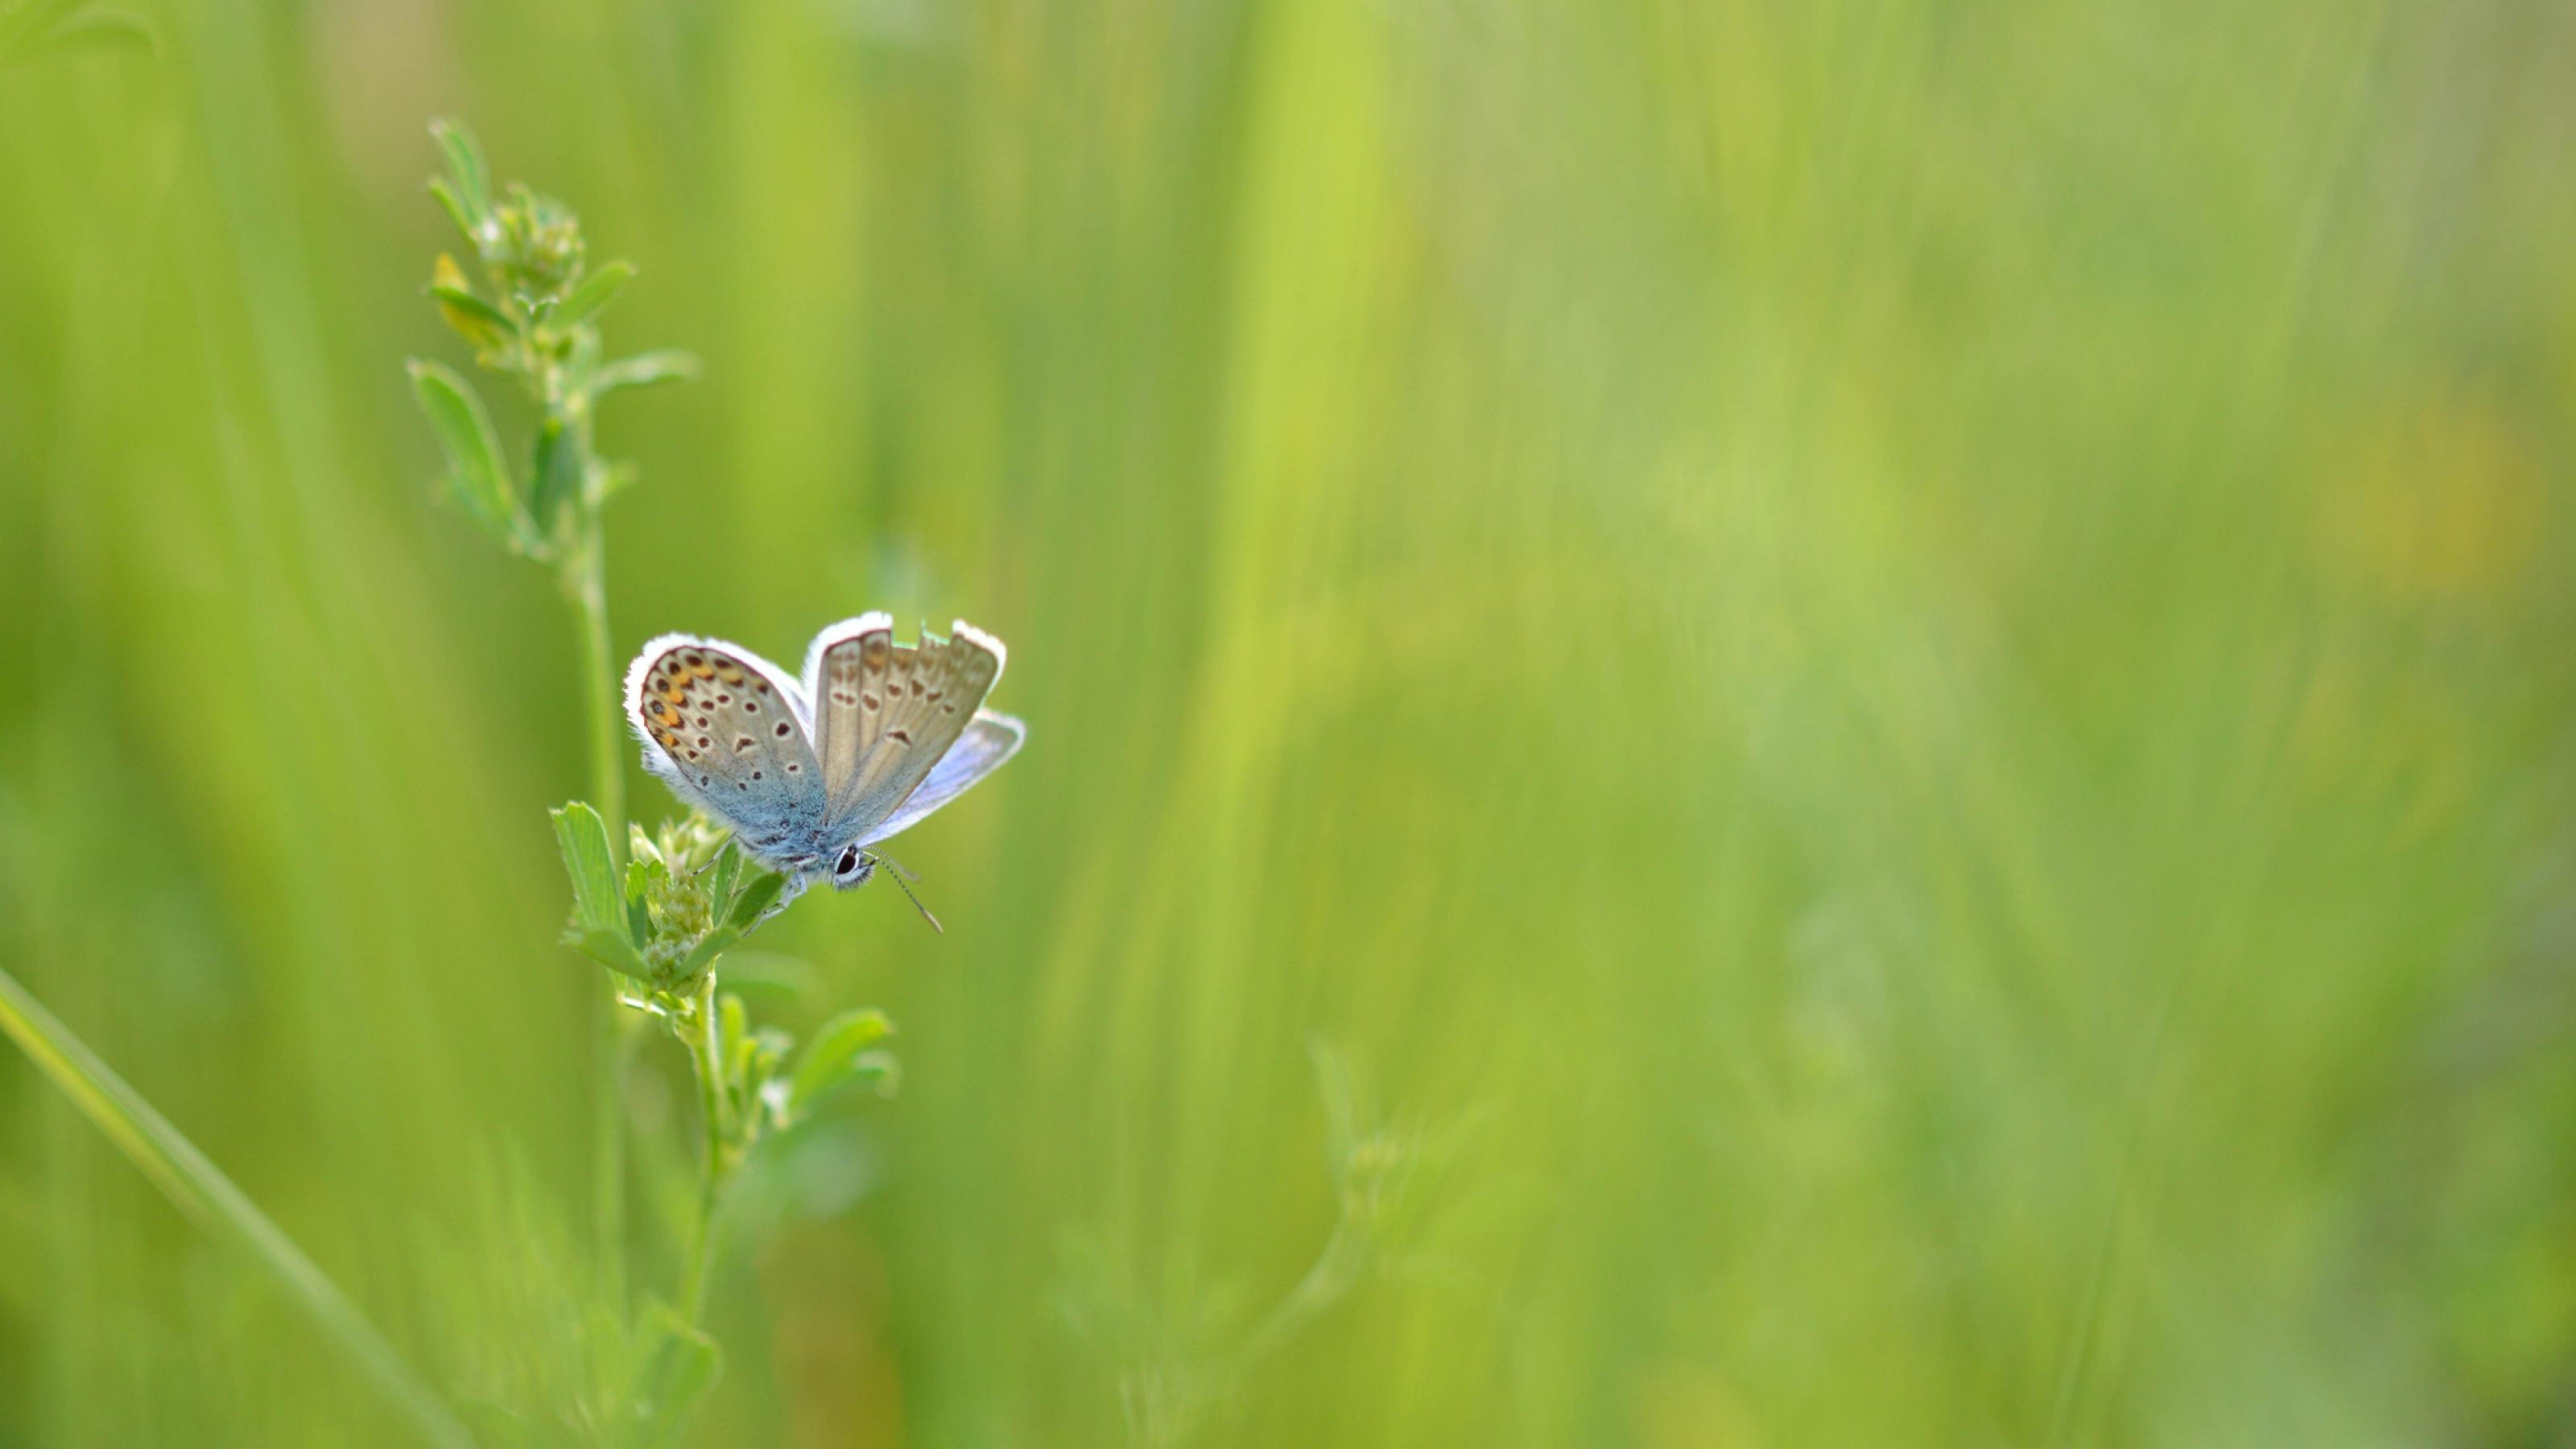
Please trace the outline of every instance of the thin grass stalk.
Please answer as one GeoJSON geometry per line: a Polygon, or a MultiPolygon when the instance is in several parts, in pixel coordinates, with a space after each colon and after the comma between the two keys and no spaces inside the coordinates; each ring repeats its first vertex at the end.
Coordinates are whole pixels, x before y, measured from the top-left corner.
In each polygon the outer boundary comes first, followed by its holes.
{"type": "MultiPolygon", "coordinates": [[[[592,801],[606,825],[612,858],[623,868],[627,829],[624,808],[623,724],[615,660],[605,601],[604,534],[596,508],[585,508],[577,543],[563,567],[563,585],[580,635],[592,801]]],[[[625,1028],[617,976],[604,970],[592,1025],[594,1173],[593,1219],[603,1290],[622,1313],[626,1304],[625,1115],[623,1084],[626,1056],[625,1028]]],[[[587,426],[575,433],[585,474],[593,467],[587,426]]]]}
{"type": "Polygon", "coordinates": [[[691,1061],[699,1086],[702,1134],[702,1167],[697,1218],[680,1288],[679,1310],[684,1321],[693,1328],[701,1325],[716,1246],[719,1209],[729,1171],[722,1038],[714,978],[711,971],[701,989],[696,1020],[698,1039],[692,1046],[691,1061]]]}
{"type": "Polygon", "coordinates": [[[145,1176],[179,1208],[209,1232],[233,1238],[280,1285],[335,1348],[375,1386],[427,1443],[443,1449],[468,1449],[475,1442],[442,1398],[411,1370],[398,1353],[310,1258],[194,1145],[4,970],[0,970],[0,1027],[145,1176]]]}

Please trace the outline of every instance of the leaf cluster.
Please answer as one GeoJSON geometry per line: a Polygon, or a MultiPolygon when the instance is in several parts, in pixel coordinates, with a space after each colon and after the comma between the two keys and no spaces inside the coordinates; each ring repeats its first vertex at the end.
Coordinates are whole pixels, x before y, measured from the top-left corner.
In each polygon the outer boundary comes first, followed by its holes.
{"type": "Polygon", "coordinates": [[[632,468],[595,457],[589,442],[596,401],[610,393],[696,377],[699,365],[691,354],[667,349],[606,361],[596,319],[637,275],[634,265],[619,259],[591,268],[578,216],[561,202],[515,183],[495,191],[482,150],[462,124],[442,120],[431,126],[448,168],[428,186],[467,244],[483,276],[479,285],[450,254],[437,257],[427,290],[448,326],[474,347],[478,365],[516,385],[540,413],[524,472],[513,468],[478,390],[464,376],[438,362],[416,359],[409,363],[416,400],[436,433],[447,467],[447,494],[495,540],[532,558],[555,559],[567,552],[578,525],[633,479],[632,468]]]}
{"type": "Polygon", "coordinates": [[[826,1022],[788,1066],[796,1042],[776,1026],[751,1027],[741,997],[714,991],[713,971],[721,957],[786,908],[797,892],[790,878],[751,864],[725,833],[700,816],[663,824],[657,834],[634,828],[621,880],[603,820],[589,804],[574,801],[551,813],[576,902],[563,939],[634,984],[627,1003],[665,1022],[714,1085],[713,1109],[722,1138],[744,1151],[766,1131],[802,1121],[825,1096],[846,1085],[865,1084],[890,1095],[898,1077],[895,1060],[875,1045],[894,1030],[884,1013],[869,1008],[846,1012],[826,1022]]]}
{"type": "Polygon", "coordinates": [[[633,830],[629,857],[621,876],[603,819],[587,802],[573,802],[552,812],[559,847],[574,888],[575,904],[564,941],[636,983],[649,1000],[688,998],[721,954],[751,934],[789,900],[788,878],[755,866],[745,869],[745,857],[701,818],[665,825],[658,837],[633,830]]]}

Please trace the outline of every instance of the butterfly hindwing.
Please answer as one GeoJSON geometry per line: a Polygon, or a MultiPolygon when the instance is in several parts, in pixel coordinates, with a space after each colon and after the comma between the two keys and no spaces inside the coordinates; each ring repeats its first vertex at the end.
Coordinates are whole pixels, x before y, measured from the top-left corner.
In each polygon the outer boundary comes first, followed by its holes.
{"type": "Polygon", "coordinates": [[[865,847],[893,837],[955,798],[1004,763],[1017,751],[1027,735],[1025,725],[1015,717],[981,710],[962,735],[928,775],[891,816],[863,834],[858,843],[865,847]]]}
{"type": "Polygon", "coordinates": [[[670,634],[649,642],[628,673],[626,701],[630,722],[644,740],[644,764],[682,797],[730,824],[747,849],[772,863],[813,834],[824,812],[823,772],[808,739],[807,713],[796,682],[757,656],[721,641],[670,634]]]}
{"type": "Polygon", "coordinates": [[[999,641],[959,620],[945,642],[925,636],[916,646],[895,645],[890,616],[870,614],[823,631],[809,651],[804,683],[811,696],[831,829],[857,836],[870,834],[898,810],[964,735],[1003,669],[1007,653],[999,641]]]}

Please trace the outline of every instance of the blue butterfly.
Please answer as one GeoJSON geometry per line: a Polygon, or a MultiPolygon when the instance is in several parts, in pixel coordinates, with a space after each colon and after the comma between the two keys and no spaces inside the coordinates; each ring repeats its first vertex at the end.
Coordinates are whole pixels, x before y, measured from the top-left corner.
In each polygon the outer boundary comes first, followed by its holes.
{"type": "Polygon", "coordinates": [[[1027,735],[1022,721],[980,707],[1003,670],[1007,653],[1002,642],[958,620],[949,639],[896,645],[890,615],[879,612],[834,624],[813,639],[800,679],[730,642],[673,634],[656,637],[637,656],[626,676],[626,708],[643,745],[643,764],[684,800],[730,826],[740,847],[761,864],[789,875],[794,890],[826,874],[842,890],[864,884],[883,858],[869,849],[921,820],[991,773],[1015,753],[1027,735]]]}

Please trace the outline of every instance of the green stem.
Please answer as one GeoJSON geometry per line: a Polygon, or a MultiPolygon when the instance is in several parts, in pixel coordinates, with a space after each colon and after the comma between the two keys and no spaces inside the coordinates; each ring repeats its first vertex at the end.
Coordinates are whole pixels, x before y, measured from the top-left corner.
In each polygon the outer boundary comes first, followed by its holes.
{"type": "Polygon", "coordinates": [[[1245,1339],[1237,1370],[1246,1369],[1279,1347],[1307,1323],[1346,1296],[1358,1278],[1366,1245],[1346,1214],[1337,1223],[1321,1253],[1295,1288],[1269,1311],[1245,1339]]]}
{"type": "Polygon", "coordinates": [[[719,1179],[712,1174],[702,1181],[699,1210],[679,1290],[679,1311],[684,1321],[694,1328],[702,1324],[709,1281],[717,1248],[719,1211],[721,1206],[719,1179]]]}
{"type": "Polygon", "coordinates": [[[594,511],[582,528],[582,537],[568,568],[567,591],[576,614],[583,654],[592,802],[608,827],[612,849],[622,862],[626,847],[624,795],[625,730],[619,677],[608,624],[604,582],[604,544],[601,525],[594,511]]]}
{"type": "Polygon", "coordinates": [[[690,1059],[698,1083],[702,1123],[702,1168],[699,1210],[680,1288],[680,1313],[693,1328],[700,1324],[717,1241],[718,1217],[723,1187],[730,1174],[727,1118],[723,1098],[724,1064],[714,976],[710,970],[701,988],[696,1011],[697,1041],[691,1044],[690,1059]]]}
{"type": "Polygon", "coordinates": [[[201,1152],[4,971],[0,969],[0,1027],[138,1169],[191,1218],[210,1231],[228,1234],[271,1274],[330,1341],[400,1410],[427,1444],[469,1449],[474,1441],[441,1398],[422,1381],[324,1273],[201,1152]]]}
{"type": "MultiPolygon", "coordinates": [[[[563,564],[563,588],[574,612],[582,654],[592,802],[606,826],[612,858],[622,866],[626,850],[622,708],[605,598],[604,535],[594,497],[576,500],[578,521],[563,564]]],[[[594,1225],[604,1292],[622,1312],[626,1301],[625,1120],[623,1089],[625,1046],[617,977],[603,970],[604,988],[593,1023],[594,1095],[594,1225]]],[[[594,469],[587,426],[573,432],[582,477],[588,477],[594,469]]]]}

